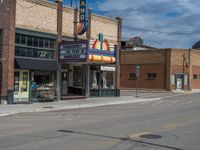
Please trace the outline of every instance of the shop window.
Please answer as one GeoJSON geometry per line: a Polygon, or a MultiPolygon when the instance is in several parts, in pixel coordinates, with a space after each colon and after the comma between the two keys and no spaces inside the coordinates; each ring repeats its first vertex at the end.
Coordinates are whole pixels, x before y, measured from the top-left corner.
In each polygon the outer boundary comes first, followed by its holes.
{"type": "MultiPolygon", "coordinates": [[[[114,71],[108,70],[103,67],[101,68],[93,66],[91,66],[90,71],[90,89],[114,89],[114,71]]],[[[111,67],[109,68],[114,68],[112,67],[111,67]]]]}
{"type": "Polygon", "coordinates": [[[76,66],[78,67],[74,67],[73,72],[73,86],[76,87],[82,87],[83,83],[83,72],[82,67],[76,66]]]}
{"type": "Polygon", "coordinates": [[[198,79],[198,75],[196,74],[194,74],[193,76],[193,80],[194,78],[195,80],[198,79]]]}
{"type": "Polygon", "coordinates": [[[136,73],[129,73],[129,80],[136,80],[137,78],[136,73]]]}
{"type": "Polygon", "coordinates": [[[28,88],[28,72],[23,72],[22,79],[22,85],[21,89],[23,92],[27,92],[28,88]]]}
{"type": "Polygon", "coordinates": [[[49,71],[36,71],[32,73],[32,90],[53,90],[54,86],[53,88],[53,73],[49,71]]]}
{"type": "Polygon", "coordinates": [[[14,72],[14,90],[15,92],[19,92],[19,72],[14,72]]]}
{"type": "Polygon", "coordinates": [[[157,76],[157,74],[155,73],[147,73],[147,79],[150,80],[155,80],[157,76]]]}

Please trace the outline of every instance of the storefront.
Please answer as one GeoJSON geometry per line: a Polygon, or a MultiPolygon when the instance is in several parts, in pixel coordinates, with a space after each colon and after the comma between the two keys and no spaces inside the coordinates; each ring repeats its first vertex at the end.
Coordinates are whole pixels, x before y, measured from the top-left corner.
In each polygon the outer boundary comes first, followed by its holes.
{"type": "Polygon", "coordinates": [[[37,101],[42,99],[43,98],[48,98],[53,100],[55,96],[55,88],[56,82],[55,84],[56,78],[55,80],[56,73],[52,71],[40,71],[36,70],[38,71],[31,71],[31,100],[33,101],[37,101]]]}
{"type": "MultiPolygon", "coordinates": [[[[62,73],[61,74],[61,92],[62,90],[61,97],[74,96],[86,96],[84,97],[93,96],[97,97],[108,96],[117,96],[120,91],[116,91],[116,66],[117,54],[115,49],[110,50],[108,43],[102,45],[102,50],[96,49],[97,47],[89,48],[88,41],[76,41],[78,42],[72,41],[74,42],[66,42],[62,43],[60,50],[60,61],[62,73]]],[[[97,44],[97,42],[94,43],[97,44]]]]}
{"type": "Polygon", "coordinates": [[[56,74],[57,66],[56,61],[52,60],[44,60],[36,59],[24,58],[16,57],[15,59],[15,63],[14,84],[14,103],[29,102],[31,101],[34,102],[40,101],[44,99],[54,100],[56,95],[55,88],[56,90],[56,74]]]}
{"type": "Polygon", "coordinates": [[[114,65],[105,65],[107,64],[101,65],[94,65],[94,64],[90,66],[90,96],[96,96],[100,97],[107,96],[116,96],[115,89],[115,73],[116,69],[114,65]]]}

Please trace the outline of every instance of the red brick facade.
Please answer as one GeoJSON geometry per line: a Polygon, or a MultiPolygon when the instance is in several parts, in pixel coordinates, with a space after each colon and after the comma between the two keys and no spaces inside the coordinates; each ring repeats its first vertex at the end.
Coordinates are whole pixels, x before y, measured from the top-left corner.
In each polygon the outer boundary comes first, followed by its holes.
{"type": "Polygon", "coordinates": [[[121,84],[121,88],[136,88],[136,79],[130,79],[130,73],[136,73],[136,64],[140,64],[139,88],[159,89],[163,89],[172,90],[179,88],[183,90],[200,89],[200,51],[192,49],[193,50],[185,49],[160,49],[160,50],[126,51],[121,51],[121,76],[120,80],[121,84]],[[152,79],[148,79],[148,73],[152,73],[156,74],[156,78],[152,79]],[[178,84],[182,85],[180,88],[178,84]]]}
{"type": "Polygon", "coordinates": [[[14,54],[15,34],[15,26],[16,4],[16,0],[4,0],[3,3],[0,4],[0,29],[2,32],[2,54],[1,58],[2,68],[2,78],[0,82],[2,88],[0,89],[1,93],[1,97],[2,95],[3,97],[8,95],[8,91],[12,91],[13,90],[14,80],[14,54]]]}

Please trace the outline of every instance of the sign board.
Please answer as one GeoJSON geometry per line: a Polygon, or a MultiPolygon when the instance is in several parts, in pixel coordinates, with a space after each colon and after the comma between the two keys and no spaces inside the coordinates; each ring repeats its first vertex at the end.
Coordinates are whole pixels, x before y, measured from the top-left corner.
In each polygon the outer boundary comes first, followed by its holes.
{"type": "Polygon", "coordinates": [[[140,65],[138,63],[136,66],[136,69],[140,69],[140,65]]]}
{"type": "Polygon", "coordinates": [[[79,19],[80,24],[81,23],[85,23],[86,21],[86,0],[80,0],[80,12],[79,16],[80,14],[79,19]]]}
{"type": "Polygon", "coordinates": [[[80,0],[80,6],[79,15],[79,19],[78,30],[77,28],[78,35],[82,35],[86,32],[87,28],[86,13],[87,9],[86,11],[86,4],[87,4],[86,0],[80,0]]]}
{"type": "Polygon", "coordinates": [[[63,62],[87,62],[87,55],[88,45],[87,41],[73,41],[71,42],[63,42],[60,47],[59,60],[63,62]]]}
{"type": "Polygon", "coordinates": [[[105,66],[101,66],[101,71],[113,71],[114,72],[115,71],[115,67],[105,66]]]}
{"type": "Polygon", "coordinates": [[[140,65],[137,64],[136,67],[136,77],[139,78],[140,74],[140,65]]]}

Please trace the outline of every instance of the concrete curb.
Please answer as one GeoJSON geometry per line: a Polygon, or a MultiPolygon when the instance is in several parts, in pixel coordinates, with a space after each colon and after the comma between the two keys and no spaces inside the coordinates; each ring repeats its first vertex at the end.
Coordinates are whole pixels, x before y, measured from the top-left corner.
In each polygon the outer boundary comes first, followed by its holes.
{"type": "MultiPolygon", "coordinates": [[[[23,107],[22,107],[18,105],[13,106],[13,104],[9,110],[4,111],[4,112],[0,110],[0,117],[4,117],[9,116],[16,114],[24,113],[37,112],[46,112],[62,110],[76,109],[87,108],[97,107],[104,106],[118,105],[123,104],[136,103],[143,102],[156,101],[161,100],[161,98],[147,99],[142,99],[138,98],[130,99],[133,96],[126,96],[130,98],[128,99],[130,100],[115,100],[109,101],[109,97],[108,100],[98,101],[86,100],[86,102],[84,101],[81,103],[68,104],[63,101],[56,102],[43,104],[35,104],[23,105],[23,107]],[[13,110],[14,108],[15,110],[14,112],[13,110]],[[10,112],[7,111],[11,110],[10,112]],[[19,110],[16,110],[17,109],[19,110]]],[[[1,107],[3,107],[2,105],[1,107]]]]}

